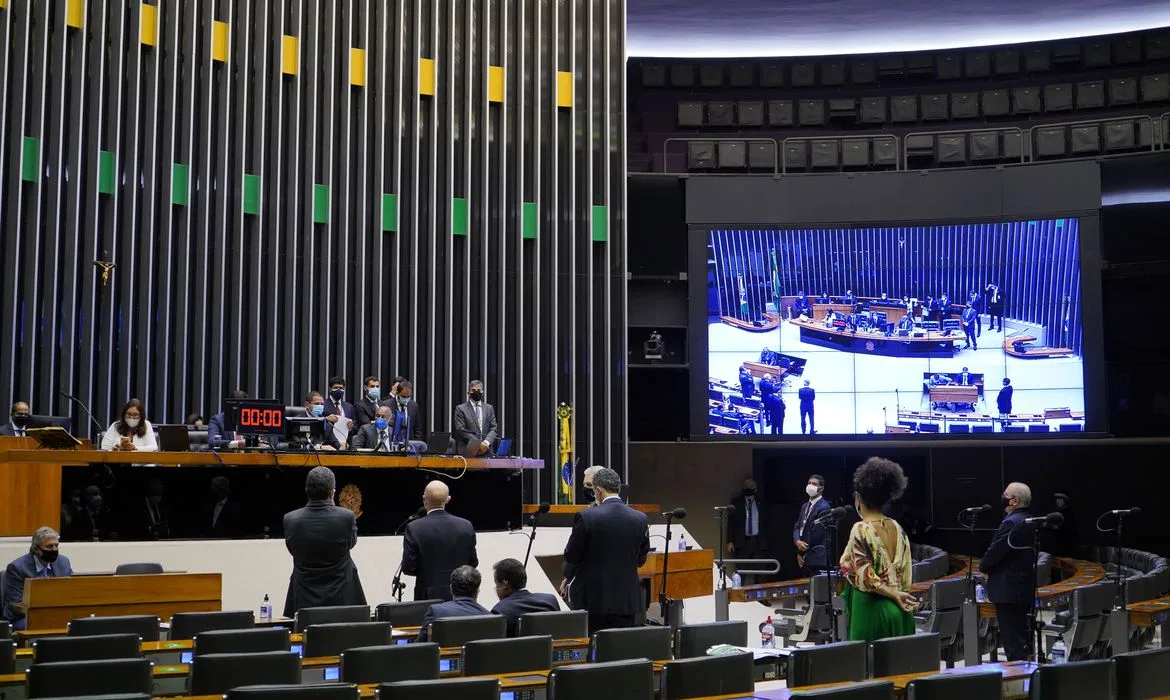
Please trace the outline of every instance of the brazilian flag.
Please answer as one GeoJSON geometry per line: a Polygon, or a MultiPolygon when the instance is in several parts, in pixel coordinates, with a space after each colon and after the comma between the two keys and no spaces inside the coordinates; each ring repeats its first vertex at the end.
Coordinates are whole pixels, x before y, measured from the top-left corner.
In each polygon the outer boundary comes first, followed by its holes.
{"type": "Polygon", "coordinates": [[[740,310],[743,320],[750,320],[748,317],[749,309],[748,305],[747,292],[742,274],[738,274],[738,279],[740,310]]]}
{"type": "Polygon", "coordinates": [[[777,261],[777,256],[775,248],[771,248],[771,255],[772,283],[772,294],[774,302],[775,310],[779,315],[781,307],[781,288],[779,274],[779,269],[777,261]]]}

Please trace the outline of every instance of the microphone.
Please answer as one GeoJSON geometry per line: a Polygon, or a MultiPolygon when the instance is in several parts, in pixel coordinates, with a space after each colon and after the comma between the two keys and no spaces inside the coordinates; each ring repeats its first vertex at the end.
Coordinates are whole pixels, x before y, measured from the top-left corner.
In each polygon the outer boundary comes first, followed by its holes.
{"type": "Polygon", "coordinates": [[[407,525],[415,520],[426,516],[427,512],[427,508],[423,506],[413,513],[395,530],[394,535],[398,535],[407,525]]]}
{"type": "Polygon", "coordinates": [[[736,512],[736,506],[729,504],[725,506],[718,506],[714,507],[714,510],[719,511],[725,511],[729,514],[732,514],[736,512]]]}
{"type": "Polygon", "coordinates": [[[1039,516],[1025,519],[1023,522],[1029,524],[1036,524],[1041,526],[1054,528],[1062,525],[1065,519],[1063,514],[1058,512],[1053,512],[1043,516],[1039,516]]]}
{"type": "Polygon", "coordinates": [[[530,523],[534,526],[539,516],[549,512],[551,508],[549,502],[541,502],[536,510],[530,517],[530,523]]]}
{"type": "Polygon", "coordinates": [[[815,523],[820,523],[824,521],[841,519],[852,513],[855,513],[853,506],[844,506],[834,508],[820,516],[813,521],[815,523]]]}
{"type": "Polygon", "coordinates": [[[64,391],[59,391],[59,394],[64,397],[77,404],[89,419],[96,429],[96,435],[99,436],[102,434],[103,430],[100,424],[94,417],[86,405],[78,398],[64,391]]]}
{"type": "Polygon", "coordinates": [[[687,515],[686,508],[678,507],[670,511],[660,514],[670,519],[670,518],[677,519],[684,519],[687,515]]]}
{"type": "Polygon", "coordinates": [[[979,514],[992,511],[994,507],[989,504],[983,504],[983,505],[974,507],[970,507],[963,510],[964,513],[973,514],[979,514]]]}
{"type": "Polygon", "coordinates": [[[1113,510],[1108,512],[1108,514],[1120,517],[1140,515],[1142,511],[1140,507],[1133,507],[1133,508],[1121,510],[1113,510]]]}

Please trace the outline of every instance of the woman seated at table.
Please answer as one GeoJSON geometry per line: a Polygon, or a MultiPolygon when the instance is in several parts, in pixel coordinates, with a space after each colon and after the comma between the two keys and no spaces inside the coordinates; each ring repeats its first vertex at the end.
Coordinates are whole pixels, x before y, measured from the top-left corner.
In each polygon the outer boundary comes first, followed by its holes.
{"type": "Polygon", "coordinates": [[[907,479],[898,463],[873,456],[855,471],[853,482],[856,509],[861,518],[853,527],[840,561],[841,572],[846,581],[843,596],[849,621],[848,637],[850,641],[864,640],[870,642],[878,639],[915,634],[915,626],[912,612],[919,603],[910,592],[912,581],[912,560],[908,538],[895,520],[883,516],[882,511],[887,504],[901,496],[907,486],[907,479]]]}
{"type": "Polygon", "coordinates": [[[130,399],[122,410],[120,419],[114,422],[103,435],[101,442],[101,450],[154,452],[159,450],[152,425],[146,418],[146,413],[142,402],[137,399],[130,399]]]}

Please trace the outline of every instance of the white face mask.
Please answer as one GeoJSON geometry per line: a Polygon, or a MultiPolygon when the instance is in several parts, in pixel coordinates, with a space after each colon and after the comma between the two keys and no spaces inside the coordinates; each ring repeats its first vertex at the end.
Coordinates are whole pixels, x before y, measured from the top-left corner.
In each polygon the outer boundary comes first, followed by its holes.
{"type": "Polygon", "coordinates": [[[139,423],[140,423],[140,419],[136,418],[128,418],[124,420],[126,426],[132,429],[138,427],[139,423]]]}
{"type": "Polygon", "coordinates": [[[810,483],[806,485],[805,491],[809,498],[813,498],[817,496],[819,492],[819,488],[815,485],[810,483]]]}

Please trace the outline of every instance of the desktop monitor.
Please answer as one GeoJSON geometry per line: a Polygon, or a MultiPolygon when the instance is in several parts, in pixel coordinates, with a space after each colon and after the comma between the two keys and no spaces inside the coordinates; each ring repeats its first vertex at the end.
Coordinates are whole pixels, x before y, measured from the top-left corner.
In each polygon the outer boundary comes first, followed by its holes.
{"type": "Polygon", "coordinates": [[[311,417],[284,418],[287,440],[291,443],[302,443],[318,444],[323,442],[325,437],[325,421],[321,418],[311,417]]]}
{"type": "Polygon", "coordinates": [[[284,403],[275,399],[225,399],[224,404],[224,423],[225,430],[248,436],[274,436],[281,437],[285,435],[284,403]]]}
{"type": "Polygon", "coordinates": [[[888,316],[886,312],[872,312],[872,321],[874,326],[885,326],[888,321],[888,316]]]}
{"type": "Polygon", "coordinates": [[[937,321],[924,321],[922,324],[923,329],[929,331],[940,331],[940,323],[937,321]]]}
{"type": "Polygon", "coordinates": [[[961,329],[961,323],[959,319],[943,319],[942,324],[942,331],[957,332],[961,329]]]}

